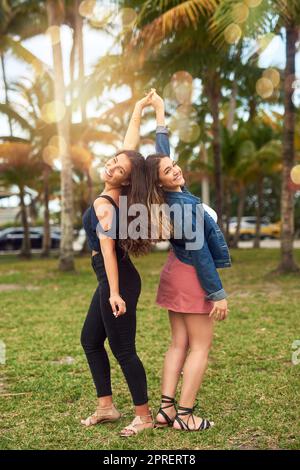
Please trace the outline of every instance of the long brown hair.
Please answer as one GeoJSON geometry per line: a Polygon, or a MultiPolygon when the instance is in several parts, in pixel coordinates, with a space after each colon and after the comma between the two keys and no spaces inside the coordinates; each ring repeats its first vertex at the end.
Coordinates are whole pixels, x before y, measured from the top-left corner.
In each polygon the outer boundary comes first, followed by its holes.
{"type": "Polygon", "coordinates": [[[156,154],[151,154],[146,158],[145,165],[147,188],[147,205],[151,220],[151,225],[154,226],[155,232],[159,235],[154,241],[167,240],[173,232],[173,226],[169,218],[162,209],[158,211],[154,208],[166,203],[164,191],[160,185],[159,174],[159,169],[160,163],[163,158],[168,157],[167,155],[158,153],[156,154]]]}
{"type": "MultiPolygon", "coordinates": [[[[147,205],[147,190],[145,170],[145,158],[138,152],[131,150],[121,150],[116,153],[116,155],[125,154],[131,162],[131,171],[129,179],[129,184],[125,186],[122,186],[121,196],[127,196],[127,206],[129,210],[131,205],[137,203],[147,205]]],[[[146,254],[151,250],[152,242],[148,239],[139,238],[137,239],[133,239],[129,236],[125,239],[120,239],[119,244],[124,251],[134,256],[138,256],[146,254]]],[[[134,217],[127,214],[127,227],[134,217]]]]}

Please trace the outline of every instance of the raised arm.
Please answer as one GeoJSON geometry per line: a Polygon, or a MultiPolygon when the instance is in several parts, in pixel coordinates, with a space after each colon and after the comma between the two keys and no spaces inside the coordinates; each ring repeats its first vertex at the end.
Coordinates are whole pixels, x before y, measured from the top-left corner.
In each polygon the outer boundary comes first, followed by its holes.
{"type": "Polygon", "coordinates": [[[170,150],[168,130],[165,124],[165,111],[164,102],[162,98],[156,93],[154,93],[151,99],[151,103],[155,110],[156,116],[156,153],[166,154],[164,155],[170,156],[170,150]]]}
{"type": "Polygon", "coordinates": [[[140,138],[140,127],[142,112],[145,107],[151,104],[151,98],[154,92],[151,90],[147,95],[136,103],[132,114],[126,134],[124,140],[123,144],[123,148],[127,150],[136,150],[138,146],[140,138]]]}

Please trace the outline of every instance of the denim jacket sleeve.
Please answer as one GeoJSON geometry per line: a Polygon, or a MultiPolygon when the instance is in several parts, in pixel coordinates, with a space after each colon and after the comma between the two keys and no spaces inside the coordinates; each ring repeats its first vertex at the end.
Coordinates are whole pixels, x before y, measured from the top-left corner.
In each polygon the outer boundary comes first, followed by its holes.
{"type": "MultiPolygon", "coordinates": [[[[203,237],[203,243],[201,248],[197,249],[191,249],[190,251],[193,264],[196,270],[199,281],[202,287],[207,293],[206,299],[214,301],[221,300],[228,296],[223,288],[221,280],[219,274],[217,270],[211,253],[208,246],[205,235],[203,237]]],[[[197,226],[197,219],[195,215],[196,205],[193,208],[193,214],[192,225],[193,231],[197,230],[201,230],[201,227],[197,226]]]]}
{"type": "Polygon", "coordinates": [[[207,292],[206,299],[214,301],[221,300],[228,296],[223,288],[221,280],[206,242],[205,240],[203,246],[200,250],[191,250],[192,261],[197,273],[198,278],[202,288],[207,292]]]}
{"type": "Polygon", "coordinates": [[[157,126],[156,131],[156,153],[159,153],[164,154],[170,156],[170,146],[169,141],[168,130],[166,127],[162,126],[157,126]]]}

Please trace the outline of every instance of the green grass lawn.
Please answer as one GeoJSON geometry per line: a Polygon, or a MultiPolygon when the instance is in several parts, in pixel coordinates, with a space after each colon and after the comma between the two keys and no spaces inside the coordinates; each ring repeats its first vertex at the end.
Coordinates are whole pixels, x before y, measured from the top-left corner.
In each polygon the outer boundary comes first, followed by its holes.
{"type": "MultiPolygon", "coordinates": [[[[86,429],[80,425],[80,418],[88,416],[95,409],[95,391],[80,342],[80,332],[96,282],[88,258],[76,258],[76,274],[63,274],[57,270],[57,260],[34,259],[25,261],[9,256],[0,258],[0,340],[5,342],[7,350],[6,365],[0,365],[0,449],[273,449],[300,449],[300,404],[299,393],[300,365],[292,365],[292,342],[300,337],[299,274],[273,278],[268,273],[277,266],[279,252],[275,249],[256,250],[232,250],[233,265],[231,269],[220,270],[225,288],[229,294],[230,316],[226,322],[217,323],[207,372],[199,397],[199,413],[214,420],[215,427],[204,433],[186,433],[169,429],[150,430],[129,439],[118,438],[118,431],[131,421],[133,410],[128,390],[119,366],[111,355],[113,387],[116,405],[124,414],[121,421],[86,429]],[[70,355],[75,361],[66,365],[61,360],[70,355]]],[[[160,379],[163,357],[169,341],[167,312],[153,304],[160,271],[167,253],[156,253],[135,261],[143,280],[143,288],[138,311],[137,348],[147,370],[151,407],[156,412],[160,396],[160,379]]],[[[300,249],[295,254],[300,265],[300,249]]]]}

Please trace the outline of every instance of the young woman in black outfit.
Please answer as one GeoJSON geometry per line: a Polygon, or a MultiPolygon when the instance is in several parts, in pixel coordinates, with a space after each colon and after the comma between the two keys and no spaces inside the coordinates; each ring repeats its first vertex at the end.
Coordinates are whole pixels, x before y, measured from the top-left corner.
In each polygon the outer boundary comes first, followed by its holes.
{"type": "Polygon", "coordinates": [[[145,203],[147,198],[144,169],[145,161],[141,154],[135,151],[139,138],[139,129],[142,109],[150,103],[151,93],[136,104],[124,142],[124,151],[120,151],[106,163],[102,178],[105,184],[103,192],[86,211],[83,217],[83,223],[92,253],[92,266],[99,284],[93,296],[81,334],[81,343],[85,352],[97,392],[98,405],[94,414],[81,421],[83,425],[88,426],[119,419],[121,415],[113,403],[109,360],[104,345],[107,337],[111,349],[121,367],[129,388],[135,408],[135,417],[131,424],[121,431],[121,436],[131,436],[144,429],[153,427],[153,420],[148,405],[146,374],[143,365],[136,352],[135,342],[136,326],[136,308],[141,289],[141,280],[139,274],[129,258],[128,253],[138,255],[148,252],[150,243],[148,240],[118,239],[119,213],[119,197],[126,194],[128,207],[134,203],[145,203]],[[112,236],[115,231],[116,237],[112,236]]]}

